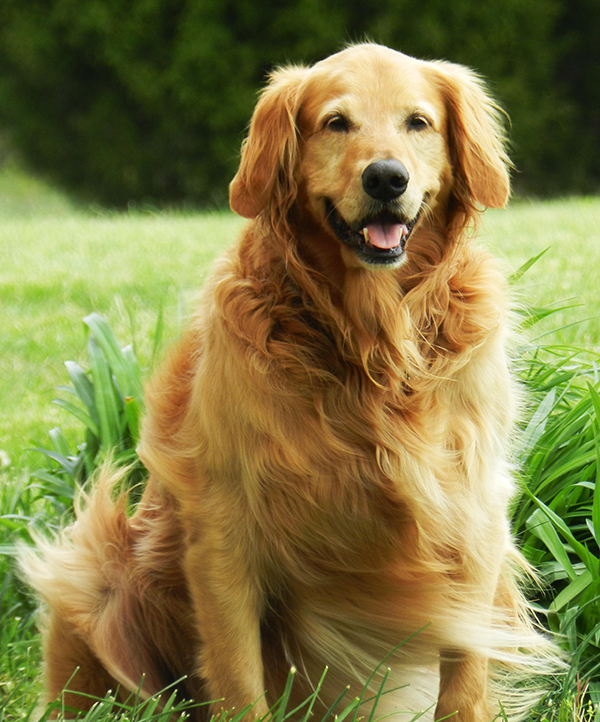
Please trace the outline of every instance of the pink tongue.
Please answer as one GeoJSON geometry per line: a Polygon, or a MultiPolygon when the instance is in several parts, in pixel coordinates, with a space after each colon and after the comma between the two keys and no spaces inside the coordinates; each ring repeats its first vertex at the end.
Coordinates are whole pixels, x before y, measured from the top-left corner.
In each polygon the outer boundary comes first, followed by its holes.
{"type": "Polygon", "coordinates": [[[369,244],[378,248],[385,249],[395,248],[399,246],[403,236],[407,234],[408,230],[405,224],[388,224],[374,223],[366,226],[365,240],[369,244]]]}

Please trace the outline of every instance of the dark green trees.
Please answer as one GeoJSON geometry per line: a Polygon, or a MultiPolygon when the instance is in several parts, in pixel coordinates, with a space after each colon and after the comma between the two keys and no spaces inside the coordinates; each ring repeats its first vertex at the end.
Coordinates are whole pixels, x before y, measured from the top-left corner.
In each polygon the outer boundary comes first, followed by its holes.
{"type": "Polygon", "coordinates": [[[423,58],[441,57],[472,66],[485,76],[511,117],[516,186],[526,191],[572,192],[600,187],[600,163],[592,157],[599,144],[598,47],[586,49],[581,43],[600,32],[600,4],[587,0],[568,0],[452,0],[276,0],[2,0],[0,7],[0,127],[27,163],[83,197],[118,207],[133,202],[220,204],[226,199],[227,183],[235,171],[239,146],[258,90],[272,65],[288,62],[313,62],[353,41],[369,38],[423,58]]]}

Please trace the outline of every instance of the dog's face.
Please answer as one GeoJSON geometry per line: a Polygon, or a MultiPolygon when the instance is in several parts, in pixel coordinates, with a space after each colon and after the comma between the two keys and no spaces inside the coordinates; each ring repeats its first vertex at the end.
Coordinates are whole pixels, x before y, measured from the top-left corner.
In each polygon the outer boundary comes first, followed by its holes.
{"type": "Polygon", "coordinates": [[[302,141],[299,170],[299,183],[303,188],[309,209],[315,218],[364,264],[376,267],[395,267],[403,262],[407,243],[423,214],[431,213],[440,195],[446,196],[453,180],[446,136],[446,112],[442,97],[419,62],[393,51],[373,52],[369,46],[348,51],[342,64],[338,55],[315,67],[305,86],[305,100],[300,109],[298,120],[302,141]]]}
{"type": "Polygon", "coordinates": [[[478,79],[467,69],[449,63],[420,61],[384,47],[369,44],[351,47],[309,68],[291,68],[275,71],[257,106],[243,150],[240,168],[231,185],[231,206],[239,214],[252,218],[264,212],[274,225],[295,208],[295,218],[309,219],[320,228],[322,237],[338,244],[346,265],[358,264],[372,268],[397,268],[410,252],[410,238],[428,225],[442,228],[450,208],[472,213],[477,203],[496,207],[503,206],[508,196],[507,164],[495,109],[478,79]]]}

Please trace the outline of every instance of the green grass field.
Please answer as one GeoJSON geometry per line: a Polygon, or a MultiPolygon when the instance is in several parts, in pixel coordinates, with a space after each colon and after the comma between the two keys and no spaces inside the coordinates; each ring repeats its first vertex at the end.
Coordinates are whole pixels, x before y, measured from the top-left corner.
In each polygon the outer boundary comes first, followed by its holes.
{"type": "MultiPolygon", "coordinates": [[[[64,380],[63,360],[77,358],[86,344],[81,318],[94,310],[104,315],[123,339],[135,338],[142,360],[148,355],[148,340],[160,308],[164,308],[167,341],[174,337],[193,305],[194,293],[202,284],[212,260],[233,242],[244,221],[229,213],[187,215],[154,213],[96,214],[76,209],[57,193],[12,171],[0,177],[0,278],[2,297],[0,316],[3,331],[0,338],[0,447],[16,460],[25,447],[37,442],[60,416],[50,403],[56,386],[64,380]]],[[[582,307],[553,318],[546,330],[571,323],[576,319],[595,318],[562,331],[561,340],[595,346],[600,342],[600,295],[595,270],[600,268],[600,199],[579,199],[541,203],[515,202],[509,210],[486,212],[479,236],[503,261],[508,272],[547,247],[548,251],[529,272],[518,290],[530,301],[546,303],[571,299],[582,307]]]]}
{"type": "MultiPolygon", "coordinates": [[[[32,621],[32,606],[11,574],[11,545],[15,535],[24,536],[23,518],[32,512],[34,504],[26,489],[31,470],[44,464],[43,456],[29,449],[49,445],[48,430],[59,424],[69,440],[79,441],[81,424],[52,403],[55,387],[68,382],[63,361],[70,359],[86,364],[86,332],[81,318],[95,310],[107,319],[122,344],[132,341],[144,369],[151,365],[156,324],[162,309],[165,344],[175,338],[194,305],[194,296],[209,271],[212,260],[234,241],[244,222],[230,213],[162,213],[149,211],[113,214],[76,206],[58,192],[10,167],[0,173],[0,452],[0,552],[0,592],[0,721],[29,719],[35,699],[39,645],[32,621]]],[[[531,257],[550,248],[517,285],[517,300],[523,304],[546,305],[568,301],[581,307],[562,311],[537,325],[531,335],[545,334],[545,340],[600,351],[600,296],[597,277],[600,266],[600,198],[540,202],[514,201],[507,211],[487,211],[479,231],[480,241],[493,250],[509,273],[531,257]]],[[[600,495],[594,496],[595,467],[594,437],[593,396],[584,397],[585,383],[563,378],[558,382],[534,381],[538,401],[548,397],[548,389],[557,388],[559,397],[549,419],[586,401],[580,426],[570,417],[571,430],[581,440],[586,432],[592,435],[584,450],[589,459],[574,467],[579,475],[573,484],[588,483],[588,496],[578,500],[583,511],[600,523],[600,495]]],[[[572,560],[572,568],[552,569],[558,580],[577,581],[585,572],[583,560],[573,558],[573,548],[559,528],[560,543],[572,560]]],[[[558,564],[561,550],[531,537],[531,559],[542,565],[558,564]]],[[[593,601],[596,616],[587,622],[595,632],[594,644],[599,644],[600,632],[596,596],[583,601],[593,601]]],[[[539,426],[526,430],[538,445],[549,428],[539,426]]],[[[563,456],[566,442],[562,437],[556,443],[563,456]]],[[[549,470],[554,462],[548,455],[542,465],[549,470]]],[[[598,553],[595,535],[589,542],[594,553],[598,553]]],[[[569,716],[576,701],[560,713],[569,716]]],[[[522,513],[524,528],[530,512],[522,513]]],[[[550,455],[550,440],[543,451],[550,455]]],[[[586,526],[579,515],[576,524],[586,526]]]]}

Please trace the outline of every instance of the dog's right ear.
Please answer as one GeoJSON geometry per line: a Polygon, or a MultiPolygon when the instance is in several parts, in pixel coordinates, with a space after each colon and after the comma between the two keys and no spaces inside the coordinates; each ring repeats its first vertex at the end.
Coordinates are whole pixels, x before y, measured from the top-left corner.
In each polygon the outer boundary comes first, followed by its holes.
{"type": "Polygon", "coordinates": [[[241,160],[238,171],[230,185],[230,205],[233,211],[247,218],[254,218],[274,202],[281,209],[288,209],[297,194],[294,173],[298,158],[298,144],[296,120],[300,102],[300,86],[309,69],[302,67],[290,67],[277,70],[270,76],[270,82],[262,92],[252,117],[248,136],[242,145],[241,160]]]}

